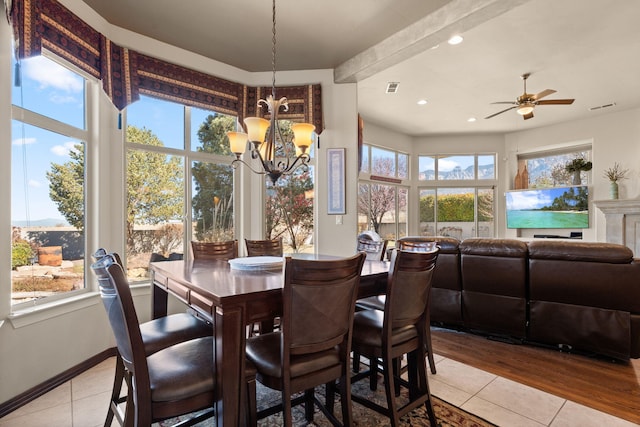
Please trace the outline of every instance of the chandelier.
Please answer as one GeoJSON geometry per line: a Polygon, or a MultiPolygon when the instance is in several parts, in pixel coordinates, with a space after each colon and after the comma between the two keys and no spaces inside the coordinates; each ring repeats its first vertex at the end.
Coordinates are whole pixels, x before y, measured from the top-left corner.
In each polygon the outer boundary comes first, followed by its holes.
{"type": "Polygon", "coordinates": [[[314,125],[307,123],[295,123],[290,126],[294,136],[292,141],[286,141],[278,124],[278,114],[281,107],[284,111],[288,111],[288,101],[286,97],[277,98],[275,85],[276,67],[276,15],[275,0],[273,0],[272,13],[272,83],[271,94],[265,99],[258,100],[258,108],[265,106],[268,110],[270,121],[260,117],[246,117],[244,122],[247,132],[227,132],[231,150],[236,156],[232,163],[234,169],[241,163],[245,165],[254,173],[267,175],[274,185],[282,175],[290,175],[301,166],[307,168],[310,158],[308,151],[313,139],[314,125]],[[251,159],[258,159],[261,165],[261,170],[257,170],[240,158],[247,148],[247,141],[251,142],[251,159]]]}

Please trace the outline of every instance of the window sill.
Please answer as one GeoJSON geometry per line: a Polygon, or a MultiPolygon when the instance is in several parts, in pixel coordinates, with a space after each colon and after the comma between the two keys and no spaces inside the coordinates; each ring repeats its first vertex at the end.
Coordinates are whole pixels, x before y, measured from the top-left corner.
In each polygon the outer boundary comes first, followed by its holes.
{"type": "MultiPolygon", "coordinates": [[[[6,320],[16,329],[32,325],[49,319],[55,317],[68,314],[72,312],[88,308],[101,303],[99,292],[87,292],[79,295],[50,302],[17,310],[9,315],[6,320]]],[[[145,295],[150,295],[150,290],[149,283],[131,286],[131,289],[133,297],[145,295]]],[[[1,319],[0,322],[5,322],[1,319]]]]}

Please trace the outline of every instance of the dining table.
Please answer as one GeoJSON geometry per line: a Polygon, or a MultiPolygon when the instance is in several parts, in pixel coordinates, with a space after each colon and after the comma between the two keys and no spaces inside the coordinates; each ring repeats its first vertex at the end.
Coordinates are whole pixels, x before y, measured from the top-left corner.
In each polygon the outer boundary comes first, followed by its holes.
{"type": "MultiPolygon", "coordinates": [[[[282,291],[284,280],[281,260],[274,268],[261,268],[259,263],[251,268],[232,267],[233,262],[218,260],[182,260],[155,262],[150,263],[150,272],[152,283],[152,315],[154,319],[167,315],[168,298],[170,294],[186,304],[199,315],[211,322],[214,336],[213,368],[216,374],[215,426],[238,426],[243,418],[240,413],[245,409],[241,405],[244,386],[245,348],[247,325],[272,320],[280,315],[282,310],[282,291]]],[[[384,294],[389,266],[388,261],[366,260],[363,266],[358,291],[358,298],[384,294]]],[[[335,256],[312,254],[291,254],[284,257],[311,259],[335,259],[335,256]]]]}

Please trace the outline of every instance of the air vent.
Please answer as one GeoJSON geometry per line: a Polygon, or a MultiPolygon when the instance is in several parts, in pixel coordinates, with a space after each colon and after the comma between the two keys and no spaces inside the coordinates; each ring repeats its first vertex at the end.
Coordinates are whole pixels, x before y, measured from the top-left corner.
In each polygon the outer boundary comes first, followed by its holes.
{"type": "Polygon", "coordinates": [[[399,86],[399,82],[388,82],[386,89],[386,93],[396,93],[398,90],[399,86]]]}
{"type": "Polygon", "coordinates": [[[594,111],[606,108],[612,107],[616,105],[615,101],[614,103],[605,104],[600,106],[591,107],[590,106],[589,111],[594,111]]]}

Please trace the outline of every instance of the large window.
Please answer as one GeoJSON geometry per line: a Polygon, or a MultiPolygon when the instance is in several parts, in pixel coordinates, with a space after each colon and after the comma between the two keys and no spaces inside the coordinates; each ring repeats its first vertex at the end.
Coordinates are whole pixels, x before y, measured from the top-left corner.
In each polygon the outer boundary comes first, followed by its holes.
{"type": "Polygon", "coordinates": [[[358,233],[368,230],[375,231],[384,239],[393,241],[407,234],[408,185],[407,180],[409,175],[408,164],[409,156],[405,153],[398,152],[365,144],[362,148],[362,163],[358,188],[358,233]]]}
{"type": "Polygon", "coordinates": [[[234,239],[234,200],[232,159],[225,132],[235,129],[236,118],[149,97],[143,97],[128,107],[126,120],[127,158],[127,180],[126,185],[127,205],[126,252],[129,279],[146,279],[148,274],[147,265],[153,253],[169,258],[173,254],[187,254],[191,240],[208,241],[218,241],[234,239]]]}
{"type": "Polygon", "coordinates": [[[85,277],[86,178],[86,151],[89,132],[85,125],[87,80],[70,65],[46,56],[39,56],[21,61],[18,67],[13,59],[15,85],[12,90],[11,201],[12,252],[11,299],[13,306],[30,304],[34,305],[60,295],[81,292],[85,287],[85,277]]]}
{"type": "Polygon", "coordinates": [[[494,213],[495,209],[494,201],[496,180],[495,162],[496,154],[463,154],[461,155],[431,155],[419,156],[418,162],[419,166],[419,231],[421,235],[434,235],[455,237],[460,240],[470,237],[493,237],[495,233],[494,213]]]}
{"type": "Polygon", "coordinates": [[[590,181],[591,159],[591,145],[580,145],[558,150],[531,153],[518,155],[518,172],[514,184],[514,189],[551,187],[582,184],[588,185],[590,181]],[[566,167],[569,165],[582,165],[582,167],[566,167]]]}

